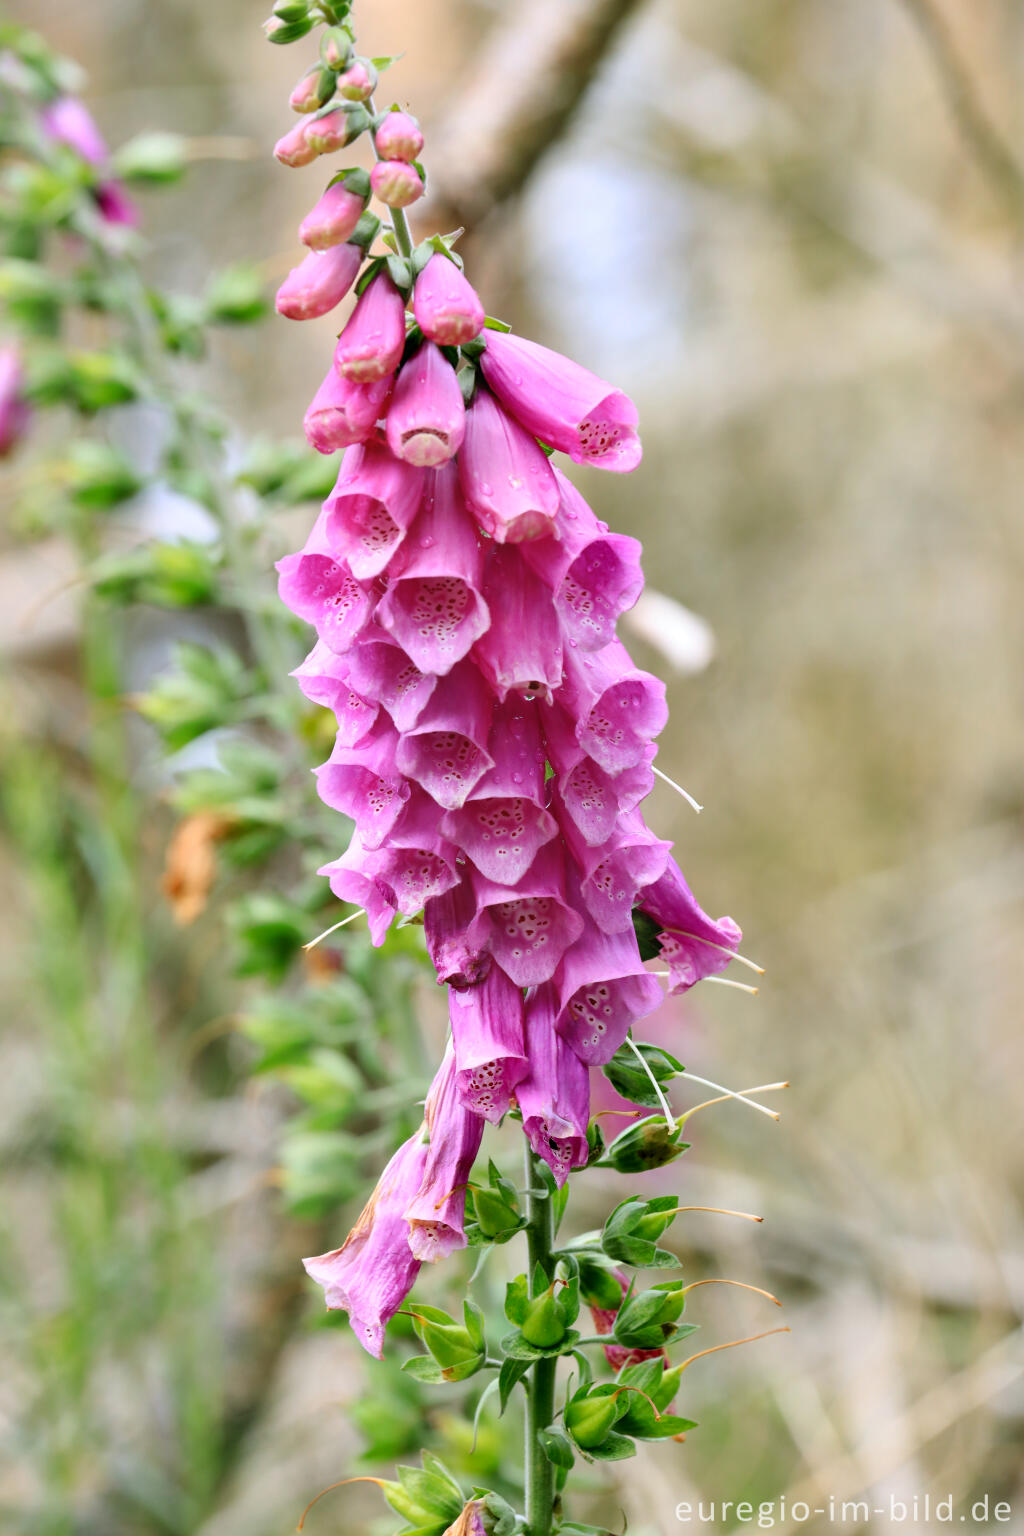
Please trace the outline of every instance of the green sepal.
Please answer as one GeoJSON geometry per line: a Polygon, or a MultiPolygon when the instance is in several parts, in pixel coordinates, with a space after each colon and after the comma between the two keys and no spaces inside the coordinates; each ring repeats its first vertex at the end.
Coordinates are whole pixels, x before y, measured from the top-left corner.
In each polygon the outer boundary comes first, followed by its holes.
{"type": "Polygon", "coordinates": [[[486,316],[484,322],[484,328],[504,333],[508,333],[512,331],[512,326],[501,320],[491,316],[486,316]]]}
{"type": "Polygon", "coordinates": [[[560,1428],[550,1427],[540,1431],[538,1438],[547,1459],[552,1465],[567,1470],[571,1469],[575,1463],[575,1453],[568,1437],[560,1428]]]}
{"type": "Polygon", "coordinates": [[[401,292],[407,295],[412,285],[412,273],[409,261],[403,256],[395,254],[385,258],[388,271],[392,281],[401,292]]]}
{"type": "Polygon", "coordinates": [[[528,1277],[522,1273],[507,1284],[505,1297],[504,1312],[507,1320],[519,1326],[525,1318],[530,1301],[529,1284],[528,1277]]]}
{"type": "Polygon", "coordinates": [[[530,1367],[530,1360],[521,1358],[509,1357],[502,1362],[498,1378],[498,1386],[500,1406],[500,1413],[504,1414],[513,1389],[526,1375],[530,1367]]]}
{"type": "Polygon", "coordinates": [[[636,1455],[636,1444],[628,1436],[612,1431],[599,1446],[588,1449],[584,1454],[591,1459],[606,1461],[616,1461],[630,1458],[636,1455]]]}
{"type": "Polygon", "coordinates": [[[520,1361],[532,1362],[540,1359],[555,1358],[572,1351],[580,1336],[578,1330],[568,1329],[563,1339],[556,1345],[544,1348],[531,1345],[524,1339],[518,1330],[507,1335],[501,1341],[501,1352],[508,1358],[520,1361]]]}
{"type": "Polygon", "coordinates": [[[611,1167],[622,1173],[633,1173],[654,1170],[674,1160],[688,1150],[690,1144],[681,1140],[683,1126],[679,1124],[669,1126],[663,1115],[653,1115],[635,1123],[622,1132],[609,1146],[599,1165],[603,1167],[611,1167]]]}
{"type": "Polygon", "coordinates": [[[663,1088],[686,1070],[674,1056],[662,1048],[645,1042],[635,1044],[651,1073],[640,1063],[630,1043],[623,1044],[602,1070],[613,1088],[628,1102],[648,1108],[659,1108],[660,1102],[651,1077],[663,1088]]]}

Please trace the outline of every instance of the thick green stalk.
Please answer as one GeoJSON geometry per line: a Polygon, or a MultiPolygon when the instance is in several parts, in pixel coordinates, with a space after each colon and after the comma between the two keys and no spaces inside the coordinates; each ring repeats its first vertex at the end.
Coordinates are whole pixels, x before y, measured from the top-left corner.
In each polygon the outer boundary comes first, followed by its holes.
{"type": "MultiPolygon", "coordinates": [[[[540,1433],[549,1426],[553,1418],[557,1364],[557,1358],[539,1360],[532,1366],[525,1381],[527,1396],[525,1447],[525,1471],[526,1517],[529,1536],[550,1536],[553,1523],[555,1487],[555,1470],[545,1453],[540,1441],[540,1433]]],[[[542,1185],[535,1159],[527,1145],[525,1158],[527,1197],[527,1236],[531,1293],[534,1294],[534,1275],[538,1263],[550,1281],[553,1266],[551,1257],[553,1242],[552,1201],[549,1197],[539,1197],[531,1192],[542,1185]]]]}

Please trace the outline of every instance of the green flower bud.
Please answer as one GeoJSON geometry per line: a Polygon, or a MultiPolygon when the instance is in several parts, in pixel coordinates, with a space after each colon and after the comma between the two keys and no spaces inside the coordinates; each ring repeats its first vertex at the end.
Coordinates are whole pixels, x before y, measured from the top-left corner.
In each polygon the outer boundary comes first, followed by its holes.
{"type": "Polygon", "coordinates": [[[614,1167],[617,1171],[627,1173],[640,1172],[660,1167],[670,1162],[687,1150],[689,1144],[681,1141],[681,1126],[670,1127],[662,1115],[654,1115],[637,1122],[619,1135],[610,1145],[602,1161],[602,1165],[614,1167]]]}
{"type": "Polygon", "coordinates": [[[516,1228],[520,1222],[518,1213],[497,1190],[486,1188],[474,1188],[472,1192],[473,1205],[478,1225],[482,1234],[488,1238],[493,1238],[516,1228]]]}
{"type": "Polygon", "coordinates": [[[675,1330],[675,1325],[685,1306],[685,1288],[680,1281],[671,1281],[630,1296],[620,1308],[613,1331],[615,1342],[634,1348],[657,1349],[675,1330]]]}
{"type": "Polygon", "coordinates": [[[552,1286],[529,1303],[520,1330],[525,1341],[537,1348],[553,1347],[563,1340],[567,1330],[562,1318],[561,1311],[552,1286]]]}
{"type": "Polygon", "coordinates": [[[585,1450],[599,1446],[606,1438],[617,1419],[619,1410],[614,1396],[610,1394],[598,1395],[594,1394],[569,1403],[564,1412],[564,1423],[567,1431],[579,1446],[585,1450]]]}
{"type": "Polygon", "coordinates": [[[300,39],[309,33],[313,25],[312,20],[308,17],[290,23],[275,15],[263,23],[263,29],[268,41],[275,44],[288,44],[300,39]]]}

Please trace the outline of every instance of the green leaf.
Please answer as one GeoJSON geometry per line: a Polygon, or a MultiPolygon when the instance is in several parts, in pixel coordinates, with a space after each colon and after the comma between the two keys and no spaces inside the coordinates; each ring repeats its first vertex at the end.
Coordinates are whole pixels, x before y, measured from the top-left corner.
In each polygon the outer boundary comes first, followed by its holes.
{"type": "Polygon", "coordinates": [[[210,322],[225,324],[250,324],[260,320],[270,311],[263,278],[258,268],[248,263],[239,263],[223,269],[213,277],[207,287],[203,302],[206,316],[210,322]]]}
{"type": "Polygon", "coordinates": [[[598,1446],[588,1448],[586,1454],[589,1458],[605,1461],[615,1461],[629,1458],[636,1455],[636,1446],[633,1440],[625,1435],[612,1431],[598,1446]]]}
{"type": "Polygon", "coordinates": [[[217,575],[214,553],[208,545],[182,542],[173,544],[152,543],[122,554],[113,554],[97,561],[93,568],[93,588],[98,595],[118,604],[147,604],[168,608],[191,607],[213,603],[217,594],[217,575]]]}
{"type": "Polygon", "coordinates": [[[518,1325],[523,1322],[526,1316],[530,1298],[528,1277],[524,1274],[519,1274],[506,1287],[504,1310],[506,1318],[511,1322],[518,1325]]]}
{"type": "Polygon", "coordinates": [[[188,141],[181,135],[159,131],[151,131],[139,135],[123,144],[114,156],[115,173],[125,181],[149,184],[168,184],[179,180],[186,170],[188,157],[188,141]]]}
{"type": "Polygon", "coordinates": [[[148,693],[137,700],[136,706],[141,714],[155,726],[168,747],[174,752],[209,730],[234,723],[241,715],[254,687],[253,680],[236,652],[226,647],[210,648],[182,641],[173,649],[173,669],[161,676],[148,693]]]}
{"type": "Polygon", "coordinates": [[[499,1372],[498,1385],[501,1415],[505,1412],[509,1399],[514,1388],[525,1376],[530,1368],[529,1360],[509,1357],[504,1360],[499,1372]]]}
{"type": "Polygon", "coordinates": [[[660,1102],[651,1079],[651,1074],[662,1089],[685,1070],[675,1057],[660,1047],[647,1043],[638,1043],[636,1047],[650,1071],[649,1076],[629,1044],[623,1044],[602,1070],[614,1089],[625,1099],[631,1103],[651,1108],[659,1108],[660,1102]]]}

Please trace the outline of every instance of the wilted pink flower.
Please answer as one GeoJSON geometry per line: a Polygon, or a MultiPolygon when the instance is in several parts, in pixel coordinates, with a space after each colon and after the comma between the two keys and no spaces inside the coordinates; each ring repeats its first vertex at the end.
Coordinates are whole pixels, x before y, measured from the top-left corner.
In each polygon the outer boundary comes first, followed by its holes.
{"type": "Polygon", "coordinates": [[[20,354],[15,345],[0,347],[0,457],[6,457],[23,437],[31,416],[31,411],[24,395],[24,377],[20,354]]]}
{"type": "Polygon", "coordinates": [[[526,1044],[529,1073],[516,1089],[516,1100],[523,1117],[523,1129],[535,1154],[548,1164],[559,1187],[563,1185],[571,1169],[585,1166],[588,1157],[587,1134],[589,1119],[589,1071],[553,1027],[558,1005],[554,987],[549,983],[529,992],[525,1006],[526,1044]]]}
{"type": "Polygon", "coordinates": [[[428,1095],[425,1110],[425,1129],[429,1142],[420,1187],[404,1213],[409,1225],[408,1244],[414,1256],[423,1261],[435,1261],[467,1245],[463,1222],[467,1186],[483,1133],[484,1119],[466,1106],[459,1095],[454,1051],[450,1044],[428,1095]]]}
{"type": "Polygon", "coordinates": [[[675,993],[687,990],[705,977],[719,973],[728,966],[742,938],[741,930],[730,917],[711,920],[699,906],[675,861],[670,859],[667,871],[644,892],[640,907],[658,926],[661,955],[670,968],[669,991],[675,993]]]}
{"type": "Polygon", "coordinates": [[[369,60],[355,58],[349,66],[337,75],[337,92],[343,99],[354,102],[362,102],[368,100],[377,86],[377,71],[369,60]]]}
{"type": "Polygon", "coordinates": [[[393,381],[391,376],[368,383],[357,383],[341,377],[332,366],[319,388],[305,415],[304,430],[309,443],[321,453],[330,454],[342,448],[365,442],[373,433],[377,422],[383,414],[390,396],[393,381]]]}
{"type": "Polygon", "coordinates": [[[485,378],[510,412],[536,437],[569,455],[574,461],[621,472],[633,470],[640,461],[642,450],[637,431],[637,411],[630,398],[561,354],[517,336],[491,330],[480,362],[485,378]]]}
{"type": "Polygon", "coordinates": [[[407,360],[399,372],[387,421],[387,441],[394,455],[420,467],[437,467],[452,458],[462,443],[465,429],[465,409],[463,397],[454,370],[435,344],[428,341],[423,343],[413,357],[407,360]]]}
{"type": "Polygon", "coordinates": [[[324,506],[326,534],[333,550],[345,558],[358,580],[366,580],[381,574],[405,538],[421,504],[426,487],[425,473],[394,458],[384,446],[372,441],[346,449],[335,487],[324,506]]]}
{"type": "Polygon", "coordinates": [[[635,1022],[659,1008],[664,997],[658,980],[644,970],[633,926],[612,934],[603,933],[588,922],[580,938],[564,955],[556,977],[559,1010],[555,1026],[574,1052],[587,1065],[603,1065],[612,1059],[635,1022]]]}
{"type": "Polygon", "coordinates": [[[303,550],[285,557],[277,563],[280,599],[297,615],[315,626],[318,636],[333,650],[341,654],[349,648],[360,631],[368,622],[374,605],[374,599],[369,587],[355,578],[348,564],[336,556],[327,537],[327,509],[321,512],[303,550]]]}
{"type": "Polygon", "coordinates": [[[400,360],[405,343],[405,310],[401,294],[383,271],[371,281],[361,295],[338,341],[334,359],[335,366],[342,376],[358,382],[369,382],[393,373],[400,360]]]}
{"type": "Polygon", "coordinates": [[[421,1185],[428,1151],[421,1130],[402,1145],[392,1157],[348,1238],[339,1249],[302,1261],[309,1276],[324,1288],[326,1305],[331,1310],[347,1310],[352,1328],[363,1347],[376,1358],[382,1357],[384,1329],[412,1288],[421,1264],[410,1251],[405,1212],[421,1185]]]}
{"type": "Polygon", "coordinates": [[[490,1536],[495,1527],[493,1519],[487,1518],[486,1505],[482,1499],[474,1499],[467,1504],[455,1522],[446,1529],[442,1536],[490,1536]]]}
{"type": "Polygon", "coordinates": [[[442,823],[443,830],[467,855],[486,878],[505,887],[517,886],[529,870],[539,848],[557,835],[559,826],[546,806],[543,756],[535,712],[518,700],[496,710],[488,747],[495,765],[480,779],[461,808],[447,813],[442,823]]]}
{"type": "Polygon", "coordinates": [[[460,345],[475,338],[484,326],[485,312],[476,293],[453,260],[439,252],[431,256],[416,280],[413,296],[413,310],[416,321],[425,337],[440,345],[460,345]]]}
{"type": "Polygon", "coordinates": [[[549,701],[561,684],[563,656],[561,632],[548,589],[526,564],[518,547],[494,545],[489,552],[483,582],[483,592],[491,613],[491,624],[474,649],[473,657],[501,701],[511,694],[549,701]]]}
{"type": "Polygon", "coordinates": [[[317,158],[319,151],[309,141],[306,136],[307,122],[300,122],[287,131],[275,144],[273,153],[282,164],[295,168],[307,165],[317,158]]]}
{"type": "Polygon", "coordinates": [[[375,163],[370,174],[371,185],[374,195],[388,206],[402,208],[411,205],[423,195],[424,188],[422,178],[414,165],[400,160],[382,160],[375,163]]]}
{"type": "Polygon", "coordinates": [[[466,1107],[496,1124],[509,1109],[513,1090],[526,1074],[523,997],[521,992],[498,967],[492,966],[486,977],[476,984],[462,988],[450,987],[448,996],[453,1044],[457,1069],[456,1084],[459,1095],[466,1107]]]}
{"type": "Polygon", "coordinates": [[[362,842],[368,848],[379,848],[392,831],[410,795],[410,785],[397,767],[395,755],[398,738],[390,724],[379,721],[357,750],[336,746],[329,760],[315,770],[319,795],[326,804],[348,816],[357,824],[362,842]]]}
{"type": "Polygon", "coordinates": [[[363,261],[364,251],[359,245],[343,243],[323,251],[310,251],[288,275],[278,290],[276,297],[277,312],[290,319],[303,320],[323,316],[336,306],[355,280],[363,261]]]}
{"type": "Polygon", "coordinates": [[[355,177],[348,177],[328,187],[299,226],[299,239],[312,250],[323,251],[349,240],[365,210],[366,196],[352,187],[366,184],[357,181],[355,177]]]}
{"type": "Polygon", "coordinates": [[[505,886],[489,880],[477,869],[472,870],[471,882],[479,910],[470,927],[470,937],[486,947],[513,982],[520,987],[536,986],[551,979],[565,951],[581,934],[585,922],[566,900],[564,853],[555,843],[549,842],[538,850],[526,875],[514,886],[505,886]]]}
{"type": "Polygon", "coordinates": [[[575,717],[577,741],[610,776],[633,768],[644,759],[648,746],[668,722],[664,683],[655,677],[636,668],[624,646],[615,641],[597,653],[582,654],[569,648],[565,655],[566,668],[563,706],[575,717]]]}
{"type": "Polygon", "coordinates": [[[418,123],[410,114],[400,111],[391,111],[383,119],[374,136],[374,142],[378,155],[385,161],[415,161],[423,148],[424,139],[418,123]]]}
{"type": "Polygon", "coordinates": [[[560,493],[551,467],[541,448],[519,424],[506,414],[486,389],[479,389],[466,415],[466,433],[458,461],[464,496],[483,529],[498,543],[513,543],[552,535],[560,493]]]}
{"type": "Polygon", "coordinates": [[[469,652],[474,642],[489,628],[490,612],[481,594],[483,559],[475,525],[464,509],[455,465],[447,465],[431,477],[430,489],[407,539],[401,571],[392,579],[375,615],[378,620],[422,672],[444,675],[469,652]]]}
{"type": "Polygon", "coordinates": [[[491,957],[483,942],[470,932],[470,925],[476,910],[476,899],[468,878],[463,877],[459,884],[426,904],[424,911],[424,933],[427,949],[434,966],[439,984],[447,983],[457,988],[475,985],[488,975],[492,966],[491,957]]]}
{"type": "Polygon", "coordinates": [[[468,662],[462,662],[439,681],[414,728],[401,736],[397,750],[397,763],[402,772],[418,784],[445,810],[459,808],[493,761],[487,750],[493,701],[478,671],[468,662]]]}

